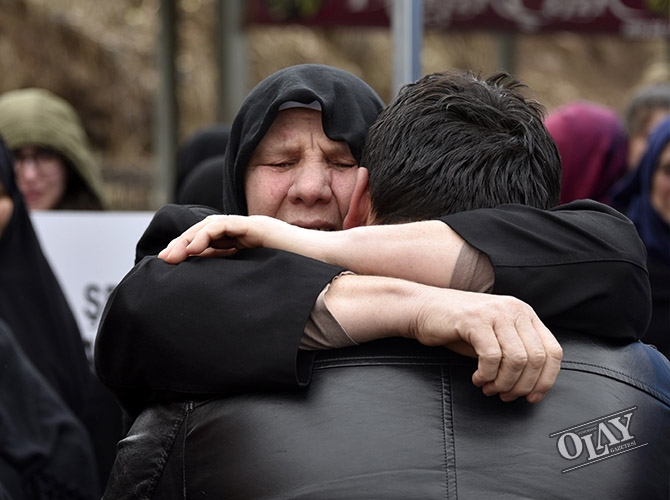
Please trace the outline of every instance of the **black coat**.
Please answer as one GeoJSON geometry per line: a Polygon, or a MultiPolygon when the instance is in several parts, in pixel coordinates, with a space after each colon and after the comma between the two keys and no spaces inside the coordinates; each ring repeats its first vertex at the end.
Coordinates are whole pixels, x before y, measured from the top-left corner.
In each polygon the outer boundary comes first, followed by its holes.
{"type": "Polygon", "coordinates": [[[0,364],[2,371],[0,378],[0,484],[0,498],[35,500],[94,500],[99,498],[101,491],[92,443],[86,429],[23,352],[7,324],[0,320],[0,364]],[[2,489],[6,490],[7,497],[2,496],[2,489]]]}
{"type": "Polygon", "coordinates": [[[0,142],[0,181],[12,198],[14,206],[10,220],[0,238],[0,317],[6,322],[26,356],[60,398],[88,430],[95,448],[102,488],[114,458],[116,443],[122,435],[121,410],[111,393],[94,376],[85,353],[83,341],[73,313],[45,256],[35,232],[24,201],[15,181],[11,157],[6,149],[4,142],[0,142]]]}

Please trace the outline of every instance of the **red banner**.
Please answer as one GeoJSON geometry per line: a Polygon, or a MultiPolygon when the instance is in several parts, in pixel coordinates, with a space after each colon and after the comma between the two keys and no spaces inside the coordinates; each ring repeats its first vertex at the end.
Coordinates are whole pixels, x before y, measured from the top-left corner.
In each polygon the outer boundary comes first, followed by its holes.
{"type": "MultiPolygon", "coordinates": [[[[670,0],[423,0],[425,29],[430,30],[476,30],[533,33],[564,31],[588,33],[612,33],[631,38],[670,38],[670,0]]],[[[300,24],[316,26],[389,26],[391,4],[390,0],[248,0],[247,5],[247,22],[253,24],[300,24]]]]}

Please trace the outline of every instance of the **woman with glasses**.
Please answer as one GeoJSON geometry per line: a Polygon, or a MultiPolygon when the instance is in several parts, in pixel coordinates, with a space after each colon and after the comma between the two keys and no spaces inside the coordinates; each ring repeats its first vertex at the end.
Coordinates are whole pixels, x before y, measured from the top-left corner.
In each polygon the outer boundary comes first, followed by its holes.
{"type": "Polygon", "coordinates": [[[101,171],[91,152],[87,137],[77,113],[67,101],[44,89],[31,88],[11,91],[0,96],[0,133],[15,156],[15,173],[17,184],[30,210],[49,210],[54,209],[77,210],[100,210],[105,208],[101,171]]]}

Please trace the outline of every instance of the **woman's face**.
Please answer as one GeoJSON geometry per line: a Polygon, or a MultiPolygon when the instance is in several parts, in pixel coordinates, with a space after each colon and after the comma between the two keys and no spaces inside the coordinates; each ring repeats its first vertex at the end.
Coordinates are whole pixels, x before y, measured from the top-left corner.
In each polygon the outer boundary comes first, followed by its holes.
{"type": "Polygon", "coordinates": [[[330,140],[323,131],[321,113],[312,109],[293,108],[280,111],[267,133],[256,148],[248,163],[245,180],[245,191],[249,215],[267,215],[304,228],[327,230],[341,230],[356,183],[358,166],[346,142],[330,140]]]}
{"type": "Polygon", "coordinates": [[[4,185],[0,184],[0,238],[1,238],[13,212],[14,203],[11,197],[7,192],[4,185]]]}
{"type": "Polygon", "coordinates": [[[654,208],[666,222],[670,224],[670,143],[668,143],[659,158],[659,161],[651,180],[651,203],[654,208]]]}
{"type": "Polygon", "coordinates": [[[67,167],[62,157],[56,152],[50,149],[31,145],[25,145],[14,150],[14,166],[17,185],[23,196],[29,210],[47,210],[55,208],[64,195],[67,187],[67,167]]]}
{"type": "Polygon", "coordinates": [[[670,110],[663,108],[654,111],[649,117],[644,127],[635,135],[631,135],[629,138],[628,151],[628,166],[629,170],[636,169],[648,146],[648,140],[649,136],[657,125],[670,113],[670,110]]]}

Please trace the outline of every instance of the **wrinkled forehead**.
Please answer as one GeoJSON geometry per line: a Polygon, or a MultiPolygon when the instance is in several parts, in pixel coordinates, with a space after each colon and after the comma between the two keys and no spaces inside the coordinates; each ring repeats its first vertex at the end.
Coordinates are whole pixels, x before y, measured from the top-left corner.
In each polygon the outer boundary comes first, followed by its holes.
{"type": "Polygon", "coordinates": [[[289,154],[301,156],[309,149],[316,148],[327,154],[331,154],[351,156],[354,161],[349,144],[345,141],[335,141],[329,138],[324,131],[321,112],[311,108],[301,107],[290,107],[279,112],[267,132],[254,149],[249,162],[253,162],[268,154],[289,154]]]}

